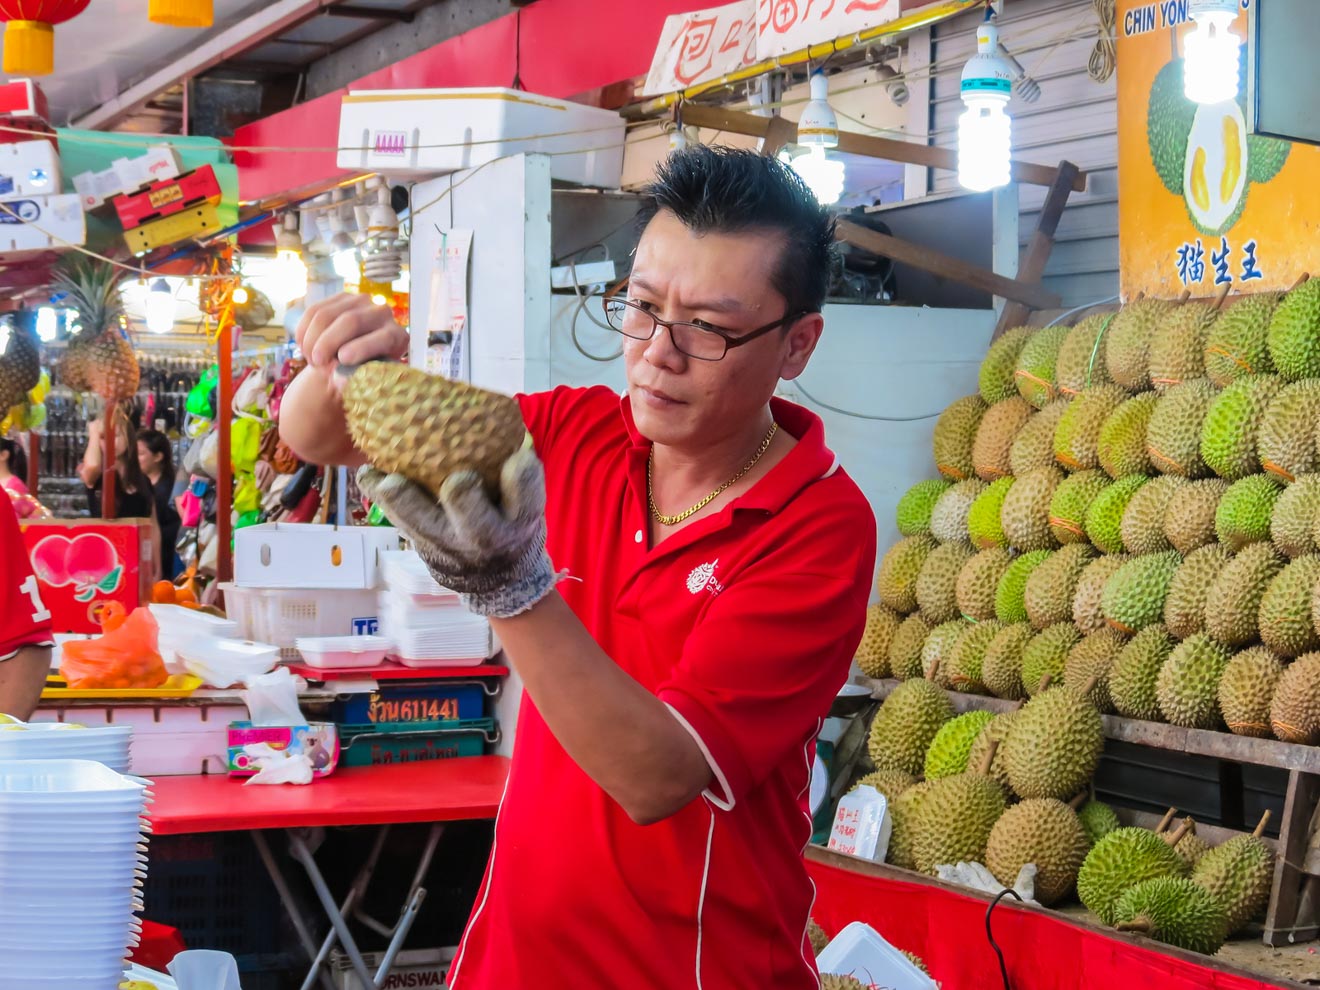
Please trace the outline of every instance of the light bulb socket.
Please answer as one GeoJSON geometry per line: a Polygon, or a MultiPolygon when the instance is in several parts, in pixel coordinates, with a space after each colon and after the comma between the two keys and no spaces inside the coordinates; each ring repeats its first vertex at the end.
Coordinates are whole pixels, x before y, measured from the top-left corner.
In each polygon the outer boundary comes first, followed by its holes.
{"type": "Polygon", "coordinates": [[[837,118],[828,101],[828,78],[818,69],[811,77],[810,84],[811,98],[799,118],[797,132],[797,144],[827,148],[837,147],[839,141],[839,130],[837,118]]]}
{"type": "Polygon", "coordinates": [[[977,31],[977,52],[969,58],[962,71],[960,89],[961,98],[970,106],[973,101],[995,100],[1006,103],[1011,96],[1013,73],[1012,67],[1000,54],[998,29],[992,22],[980,24],[977,31]]]}

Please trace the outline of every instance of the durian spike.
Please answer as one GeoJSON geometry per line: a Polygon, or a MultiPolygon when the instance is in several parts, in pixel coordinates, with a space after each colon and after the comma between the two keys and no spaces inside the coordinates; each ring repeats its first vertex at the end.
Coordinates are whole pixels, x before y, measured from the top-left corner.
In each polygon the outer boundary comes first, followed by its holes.
{"type": "Polygon", "coordinates": [[[1228,296],[1232,286],[1232,283],[1225,283],[1219,292],[1211,309],[1217,310],[1221,309],[1228,296]]]}
{"type": "Polygon", "coordinates": [[[1067,803],[1072,810],[1077,811],[1089,800],[1088,791],[1085,787],[1083,790],[1076,795],[1067,803]]]}
{"type": "Polygon", "coordinates": [[[1177,844],[1191,829],[1190,819],[1186,819],[1173,832],[1165,834],[1161,836],[1170,847],[1176,846],[1177,844]]]}
{"type": "Polygon", "coordinates": [[[1256,827],[1251,834],[1256,838],[1260,838],[1263,834],[1265,828],[1271,816],[1271,811],[1266,809],[1256,827]]]}
{"type": "Polygon", "coordinates": [[[1300,287],[1308,281],[1310,277],[1309,273],[1303,272],[1287,291],[1292,291],[1300,287]]]}
{"type": "Polygon", "coordinates": [[[984,776],[989,776],[995,754],[1000,743],[1000,740],[992,740],[989,744],[985,753],[977,769],[978,773],[984,776]]]}
{"type": "Polygon", "coordinates": [[[1177,813],[1176,807],[1170,807],[1165,814],[1155,829],[1156,834],[1164,833],[1177,813]]]}

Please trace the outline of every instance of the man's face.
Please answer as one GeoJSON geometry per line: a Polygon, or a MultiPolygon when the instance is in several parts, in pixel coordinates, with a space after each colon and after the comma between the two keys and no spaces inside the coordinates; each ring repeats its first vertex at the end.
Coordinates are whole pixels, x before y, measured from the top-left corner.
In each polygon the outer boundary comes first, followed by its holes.
{"type": "MultiPolygon", "coordinates": [[[[729,350],[721,361],[694,360],[676,349],[669,331],[662,327],[647,341],[624,337],[624,354],[633,418],[641,434],[656,443],[681,447],[699,445],[742,432],[770,399],[780,378],[795,378],[805,366],[822,329],[821,316],[814,314],[796,320],[787,332],[776,331],[729,350]]],[[[786,315],[786,299],[772,286],[772,274],[782,249],[782,235],[764,232],[694,234],[669,211],[660,211],[648,225],[638,244],[627,296],[662,319],[707,324],[740,336],[786,315]]]]}

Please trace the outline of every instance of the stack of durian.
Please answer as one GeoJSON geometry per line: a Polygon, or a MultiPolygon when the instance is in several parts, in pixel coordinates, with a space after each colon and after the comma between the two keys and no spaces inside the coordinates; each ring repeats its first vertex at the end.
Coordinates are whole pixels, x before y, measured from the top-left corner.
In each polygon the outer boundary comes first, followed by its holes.
{"type": "MultiPolygon", "coordinates": [[[[1182,872],[1132,898],[1124,911],[1075,877],[1083,862],[1107,861],[1095,803],[1066,805],[1089,782],[1103,745],[1102,713],[1309,744],[1320,744],[1320,279],[1283,294],[1245,297],[1228,305],[1138,299],[1115,313],[1092,314],[1070,327],[1011,330],[992,344],[980,370],[979,393],[955,401],[936,423],[933,445],[938,478],[913,485],[896,507],[901,540],[883,556],[858,662],[868,677],[901,679],[873,723],[870,748],[879,787],[895,800],[891,861],[928,872],[959,859],[983,861],[1007,885],[1042,843],[1052,848],[1036,882],[1043,903],[1062,899],[1077,882],[1084,903],[1107,923],[1150,921],[1142,930],[1201,951],[1215,951],[1218,941],[1171,932],[1160,916],[1166,900],[1192,904],[1182,872]],[[944,689],[1026,701],[1020,710],[996,716],[976,711],[956,718],[944,689]],[[975,770],[990,742],[999,742],[987,783],[975,770]]],[[[1261,906],[1254,887],[1229,906],[1221,940],[1261,906]]],[[[1165,877],[1129,869],[1134,853],[1122,852],[1119,873],[1154,882],[1165,877]]]]}

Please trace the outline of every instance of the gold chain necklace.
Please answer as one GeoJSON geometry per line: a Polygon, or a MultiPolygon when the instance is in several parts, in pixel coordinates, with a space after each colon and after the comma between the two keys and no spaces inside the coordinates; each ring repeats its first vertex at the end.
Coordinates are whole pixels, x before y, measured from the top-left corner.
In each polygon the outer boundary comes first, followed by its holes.
{"type": "Polygon", "coordinates": [[[654,518],[664,526],[673,526],[685,520],[708,504],[752,469],[768,449],[778,429],[777,423],[773,423],[758,449],[748,463],[731,478],[684,512],[676,515],[666,515],[660,512],[654,500],[652,485],[652,470],[654,446],[648,456],[647,471],[648,501],[650,510],[654,518]]]}

